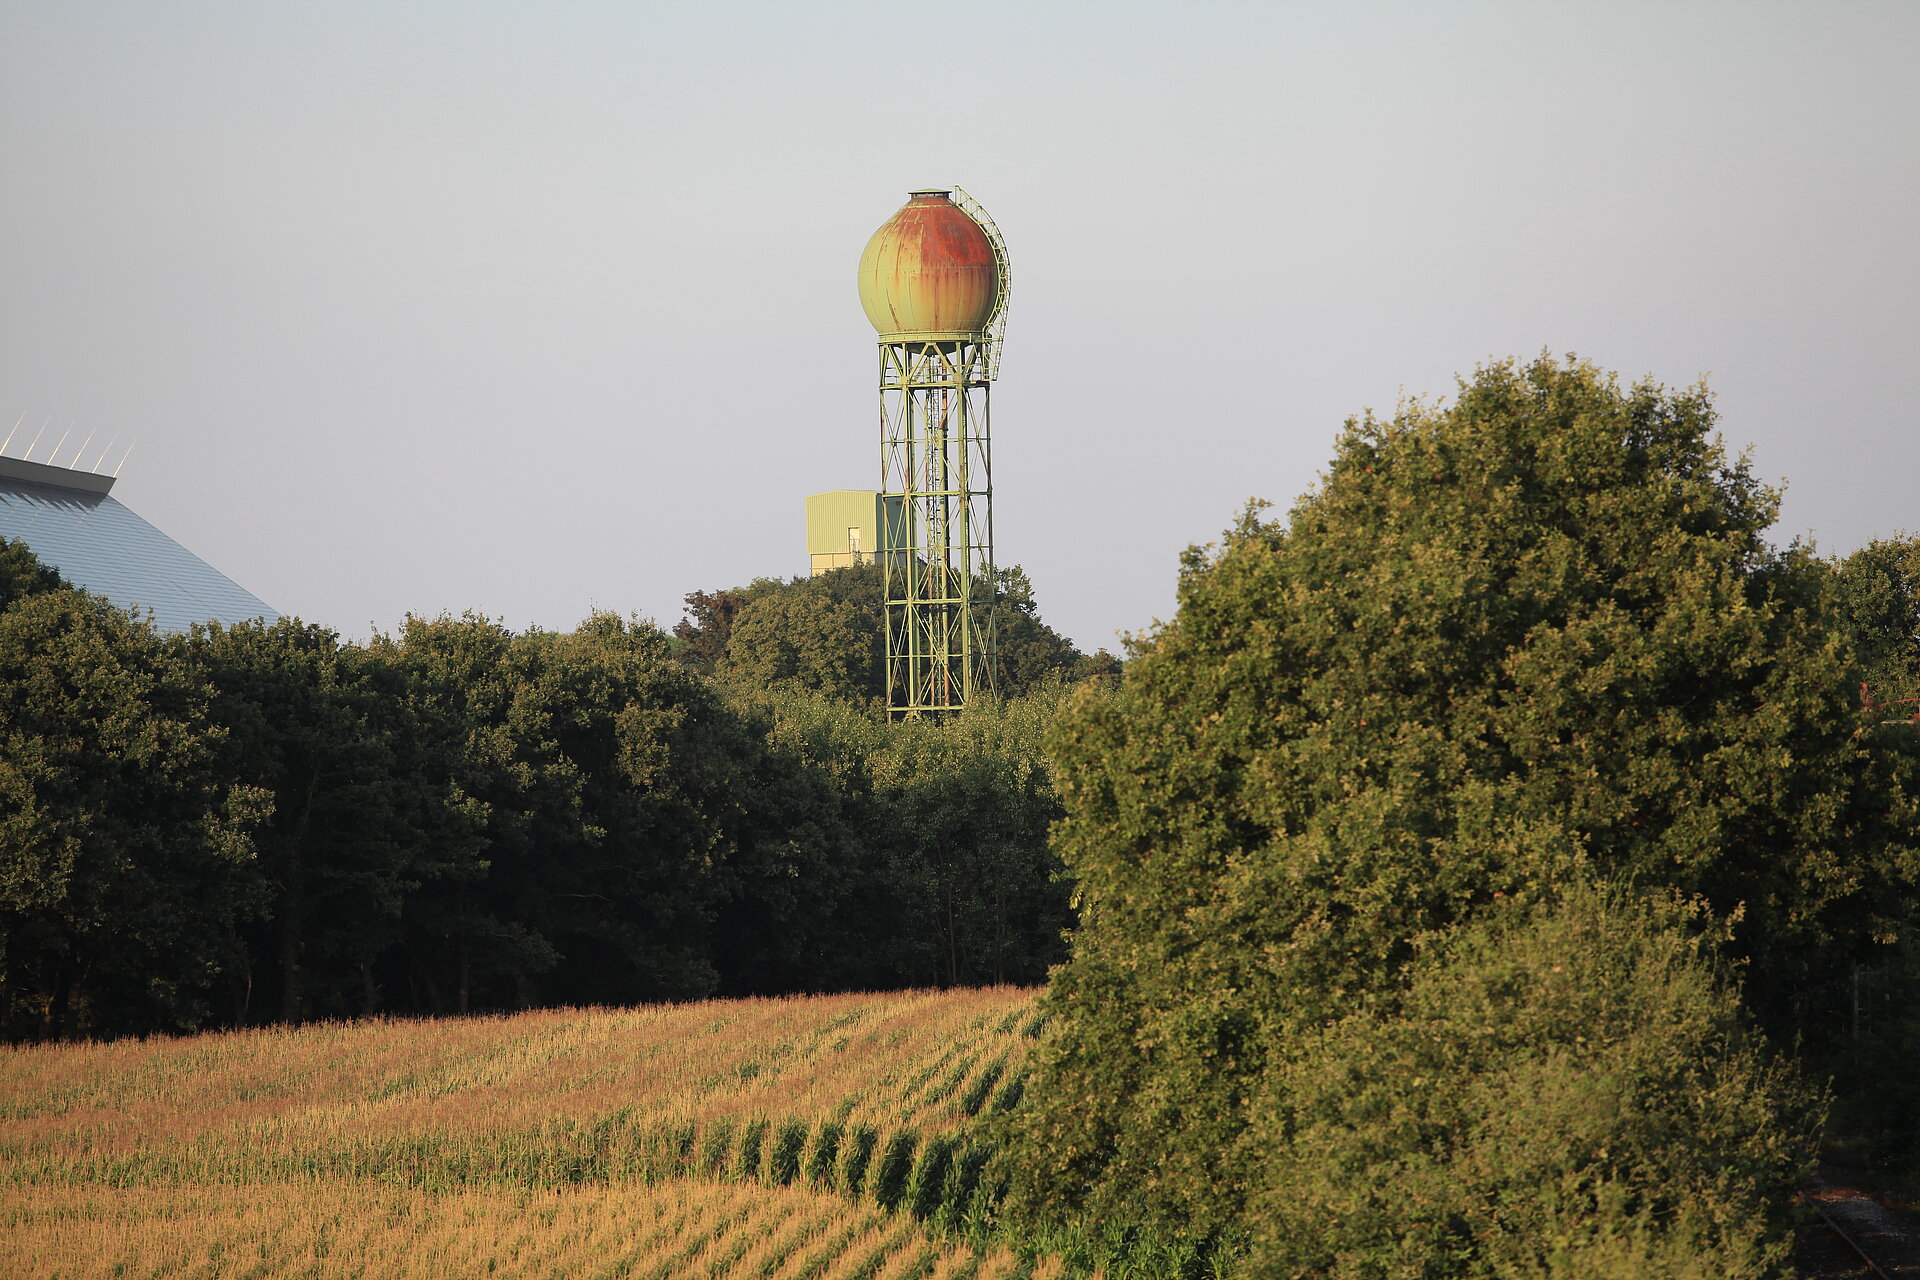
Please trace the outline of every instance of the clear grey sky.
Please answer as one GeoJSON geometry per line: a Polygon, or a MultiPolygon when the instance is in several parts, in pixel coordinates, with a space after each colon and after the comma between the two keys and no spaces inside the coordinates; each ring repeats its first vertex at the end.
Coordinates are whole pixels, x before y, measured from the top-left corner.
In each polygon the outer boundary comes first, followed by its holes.
{"type": "Polygon", "coordinates": [[[995,421],[998,555],[1029,568],[1046,616],[1088,648],[1170,613],[1179,549],[1214,538],[1252,494],[1287,504],[1314,483],[1345,416],[1438,392],[1488,357],[1574,351],[1631,377],[1711,381],[1728,441],[1789,488],[1779,537],[1811,532],[1830,553],[1919,524],[1920,3],[1129,3],[766,4],[0,0],[0,434],[20,415],[139,441],[115,494],[278,608],[359,636],[415,613],[475,609],[519,626],[569,627],[594,606],[676,621],[684,592],[804,571],[802,495],[879,482],[873,339],[854,296],[853,268],[866,238],[918,185],[959,183],[987,205],[1008,238],[1016,279],[995,421]]]}

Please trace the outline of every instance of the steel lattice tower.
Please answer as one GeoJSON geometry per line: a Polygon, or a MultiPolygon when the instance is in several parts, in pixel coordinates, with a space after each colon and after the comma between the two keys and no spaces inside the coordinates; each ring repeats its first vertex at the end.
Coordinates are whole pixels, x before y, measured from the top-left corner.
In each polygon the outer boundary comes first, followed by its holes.
{"type": "Polygon", "coordinates": [[[995,689],[995,647],[992,623],[993,555],[991,499],[990,385],[985,378],[985,344],[884,343],[880,349],[883,496],[900,501],[899,542],[883,555],[887,636],[887,683],[890,709],[900,714],[956,709],[995,689]]]}
{"type": "Polygon", "coordinates": [[[991,385],[996,375],[1010,276],[1004,242],[985,211],[959,190],[915,191],[908,205],[876,233],[861,261],[862,302],[879,333],[879,376],[883,503],[899,515],[887,521],[881,553],[885,591],[887,688],[889,711],[898,717],[955,710],[997,692],[997,657],[992,608],[995,597],[991,461],[991,385]]]}

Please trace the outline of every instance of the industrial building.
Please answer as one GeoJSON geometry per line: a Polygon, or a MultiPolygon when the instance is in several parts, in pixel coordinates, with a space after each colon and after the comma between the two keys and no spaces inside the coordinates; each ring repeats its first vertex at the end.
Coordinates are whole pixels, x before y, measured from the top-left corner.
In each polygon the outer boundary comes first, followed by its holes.
{"type": "Polygon", "coordinates": [[[806,497],[806,534],[810,574],[872,562],[882,548],[904,544],[903,505],[898,495],[885,495],[875,491],[842,489],[806,497]]]}
{"type": "Polygon", "coordinates": [[[37,558],[74,586],[105,597],[118,606],[149,614],[160,631],[179,633],[211,620],[229,624],[251,619],[278,620],[277,612],[112,496],[113,477],[0,454],[0,536],[24,542],[37,558]]]}

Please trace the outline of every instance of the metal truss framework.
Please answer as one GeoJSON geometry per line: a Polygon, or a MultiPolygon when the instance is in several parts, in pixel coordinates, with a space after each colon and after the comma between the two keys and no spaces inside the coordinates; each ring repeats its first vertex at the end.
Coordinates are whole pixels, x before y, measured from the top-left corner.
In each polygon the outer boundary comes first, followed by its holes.
{"type": "Polygon", "coordinates": [[[901,515],[882,556],[886,612],[888,709],[900,718],[953,710],[997,691],[997,658],[991,605],[995,592],[991,500],[990,395],[992,344],[986,341],[884,342],[879,347],[883,485],[885,496],[899,499],[901,515]]]}

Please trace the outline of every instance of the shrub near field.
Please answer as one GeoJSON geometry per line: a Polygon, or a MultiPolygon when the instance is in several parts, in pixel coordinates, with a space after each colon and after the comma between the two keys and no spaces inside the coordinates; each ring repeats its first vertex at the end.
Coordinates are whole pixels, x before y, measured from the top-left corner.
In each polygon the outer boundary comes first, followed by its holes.
{"type": "Polygon", "coordinates": [[[488,1220],[482,1238],[510,1241],[533,1210],[567,1217],[569,1238],[605,1237],[605,1248],[581,1244],[614,1274],[642,1274],[698,1244],[707,1263],[676,1262],[659,1274],[784,1274],[801,1251],[823,1256],[793,1275],[931,1275],[960,1262],[990,1276],[1000,1264],[926,1232],[978,1223],[986,1151],[972,1127],[1017,1100],[1035,1019],[1032,990],[996,989],[714,1002],[620,1010],[544,1011],[506,1017],[323,1025],[145,1041],[0,1050],[0,1209],[15,1267],[89,1240],[88,1251],[155,1235],[135,1222],[165,1223],[178,1245],[125,1259],[141,1275],[186,1252],[216,1264],[206,1275],[315,1273],[308,1239],[337,1253],[318,1273],[351,1275],[350,1259],[425,1246],[408,1214],[488,1220]],[[263,1204],[314,1198],[314,1226],[280,1230],[263,1204]],[[685,1244],[644,1244],[630,1214],[681,1223],[644,1229],[685,1244]],[[708,1266],[736,1245],[756,1262],[708,1266]],[[830,1226],[816,1225],[827,1201],[841,1208],[830,1226]]]}

